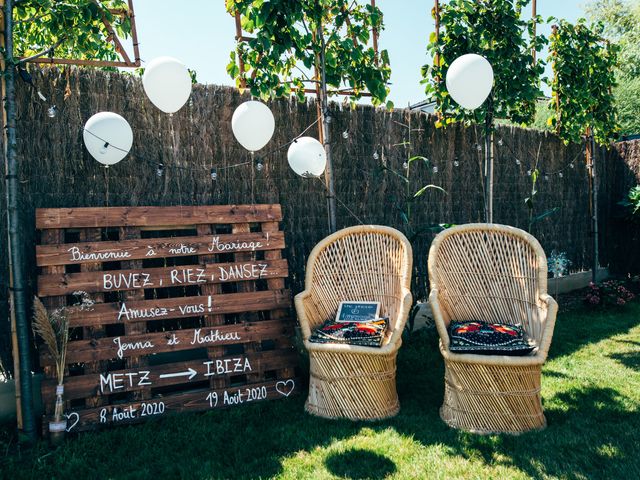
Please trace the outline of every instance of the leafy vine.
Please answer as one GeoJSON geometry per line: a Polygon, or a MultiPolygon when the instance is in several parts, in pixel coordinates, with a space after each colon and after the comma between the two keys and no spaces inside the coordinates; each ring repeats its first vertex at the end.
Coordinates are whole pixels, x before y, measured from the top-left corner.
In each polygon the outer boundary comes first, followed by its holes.
{"type": "MultiPolygon", "coordinates": [[[[544,64],[538,57],[535,61],[533,52],[540,52],[546,43],[545,37],[533,35],[535,23],[541,21],[539,16],[526,21],[522,17],[522,10],[531,0],[453,0],[440,4],[438,18],[441,32],[430,34],[427,50],[433,57],[433,63],[422,66],[422,76],[426,94],[436,100],[436,111],[439,117],[436,126],[440,127],[459,121],[483,123],[488,115],[507,119],[520,124],[529,124],[534,120],[536,99],[543,94],[540,89],[540,77],[544,70],[544,64]],[[453,101],[447,91],[444,80],[449,66],[455,59],[466,53],[476,53],[486,57],[493,67],[495,80],[491,100],[474,111],[464,110],[453,101]]],[[[435,7],[431,14],[436,18],[435,7]]]]}

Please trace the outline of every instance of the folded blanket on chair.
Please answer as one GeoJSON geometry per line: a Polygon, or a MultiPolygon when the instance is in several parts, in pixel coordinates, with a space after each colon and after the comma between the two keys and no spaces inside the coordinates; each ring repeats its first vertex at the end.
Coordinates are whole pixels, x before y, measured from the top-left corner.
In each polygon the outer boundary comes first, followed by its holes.
{"type": "Polygon", "coordinates": [[[480,321],[467,321],[463,322],[453,321],[449,325],[450,351],[456,353],[468,353],[492,355],[508,355],[517,356],[526,355],[532,352],[536,345],[526,334],[521,326],[480,321]]]}
{"type": "Polygon", "coordinates": [[[388,322],[386,318],[374,321],[366,322],[353,322],[347,323],[341,322],[327,321],[314,332],[309,339],[310,342],[319,343],[339,343],[363,346],[380,347],[383,341],[388,327],[388,322]]]}

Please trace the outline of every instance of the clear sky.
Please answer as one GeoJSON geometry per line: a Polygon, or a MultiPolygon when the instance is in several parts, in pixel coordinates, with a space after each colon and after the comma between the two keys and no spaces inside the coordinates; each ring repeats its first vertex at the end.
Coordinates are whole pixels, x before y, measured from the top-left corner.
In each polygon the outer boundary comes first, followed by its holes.
{"type": "MultiPolygon", "coordinates": [[[[225,70],[230,52],[235,46],[235,28],[233,18],[226,13],[223,0],[134,0],[135,13],[142,60],[148,61],[158,56],[167,55],[178,58],[190,68],[196,70],[199,83],[233,85],[225,70]]],[[[430,13],[433,4],[433,0],[378,0],[377,4],[384,14],[385,29],[380,36],[380,48],[386,48],[389,52],[392,72],[390,98],[398,108],[424,99],[423,88],[420,84],[420,67],[427,62],[426,45],[429,34],[435,29],[430,13]]],[[[583,14],[583,6],[587,0],[538,0],[538,13],[545,18],[553,16],[574,21],[583,14]]],[[[548,34],[549,27],[540,27],[539,32],[548,34]]]]}

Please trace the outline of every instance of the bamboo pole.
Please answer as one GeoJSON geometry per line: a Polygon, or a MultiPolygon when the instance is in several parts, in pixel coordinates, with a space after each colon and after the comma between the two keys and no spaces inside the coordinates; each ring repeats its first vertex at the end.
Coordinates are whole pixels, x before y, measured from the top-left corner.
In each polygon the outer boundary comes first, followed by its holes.
{"type": "Polygon", "coordinates": [[[328,218],[328,225],[330,233],[337,231],[337,209],[335,193],[335,189],[331,151],[329,123],[330,119],[328,105],[325,53],[326,47],[322,25],[322,19],[319,17],[316,35],[317,40],[321,42],[321,47],[317,65],[316,72],[320,71],[318,90],[320,95],[317,100],[317,104],[320,109],[320,112],[321,140],[325,149],[327,160],[325,171],[325,183],[327,190],[328,218]]]}
{"type": "Polygon", "coordinates": [[[533,63],[535,66],[536,60],[536,55],[537,53],[535,48],[536,30],[536,26],[537,6],[537,2],[536,0],[532,0],[532,19],[533,23],[532,44],[532,49],[533,63]]]}
{"type": "Polygon", "coordinates": [[[4,4],[4,65],[3,74],[4,116],[5,120],[4,129],[5,179],[7,202],[8,243],[9,257],[9,297],[11,313],[16,326],[16,331],[19,367],[20,409],[22,416],[22,430],[28,440],[33,443],[36,439],[36,435],[31,377],[30,342],[25,269],[26,265],[23,249],[24,242],[21,236],[21,207],[16,142],[15,72],[13,54],[13,0],[6,0],[4,4]]]}

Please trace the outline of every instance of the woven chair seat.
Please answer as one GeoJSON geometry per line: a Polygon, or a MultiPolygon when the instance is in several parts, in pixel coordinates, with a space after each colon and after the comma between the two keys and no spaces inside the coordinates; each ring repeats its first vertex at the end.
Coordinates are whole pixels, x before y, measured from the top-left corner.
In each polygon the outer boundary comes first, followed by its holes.
{"type": "Polygon", "coordinates": [[[445,391],[440,416],[451,427],[479,433],[517,433],[545,428],[546,422],[541,403],[541,368],[546,359],[551,342],[557,311],[557,302],[547,294],[547,260],[539,242],[531,235],[517,228],[493,224],[467,224],[448,229],[436,236],[430,249],[428,262],[431,291],[429,299],[440,338],[440,348],[445,364],[445,391]],[[537,347],[529,356],[486,355],[454,353],[449,350],[450,342],[448,328],[451,321],[472,321],[521,325],[528,336],[534,340],[537,347]]]}
{"type": "Polygon", "coordinates": [[[322,240],[311,252],[307,263],[305,290],[295,297],[295,305],[310,363],[310,375],[309,394],[305,407],[309,413],[322,417],[335,419],[372,420],[387,418],[397,414],[400,408],[396,390],[396,356],[412,302],[409,288],[411,279],[412,251],[408,240],[398,231],[389,227],[366,225],[343,229],[322,240]],[[312,343],[309,339],[313,331],[336,314],[340,301],[380,301],[380,315],[389,316],[389,330],[381,348],[329,343],[312,343]]]}

